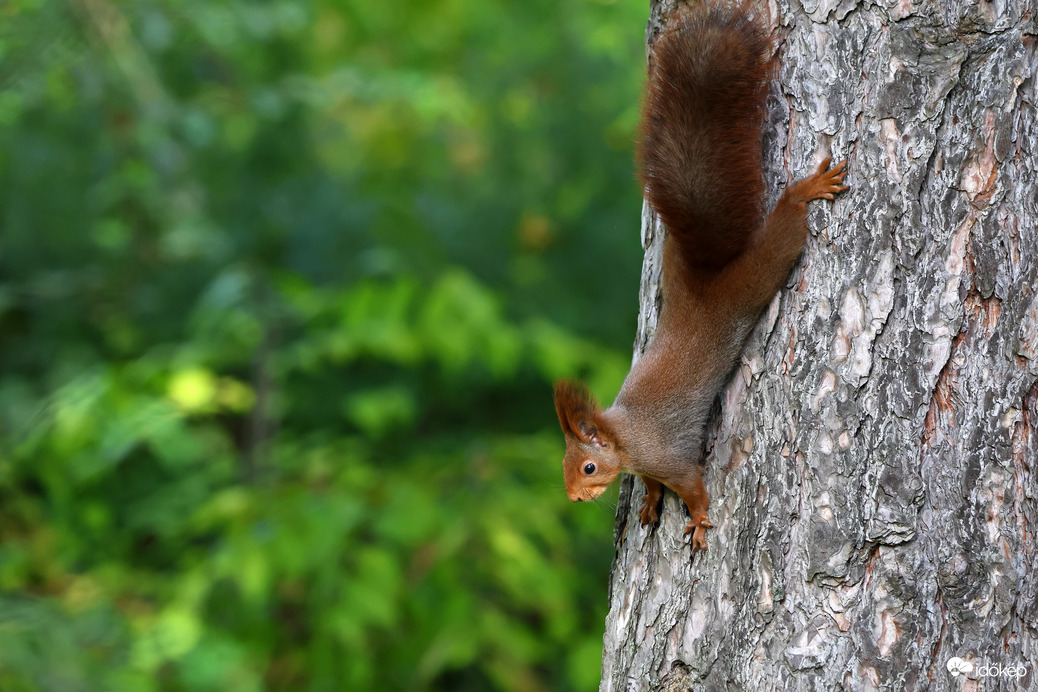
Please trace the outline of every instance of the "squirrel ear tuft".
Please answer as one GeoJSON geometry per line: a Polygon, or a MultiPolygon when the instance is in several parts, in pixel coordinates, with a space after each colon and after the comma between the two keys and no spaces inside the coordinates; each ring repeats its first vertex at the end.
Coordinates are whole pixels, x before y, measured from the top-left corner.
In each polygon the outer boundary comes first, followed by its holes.
{"type": "Polygon", "coordinates": [[[564,434],[574,436],[586,444],[593,443],[603,447],[608,446],[604,433],[599,427],[600,409],[585,383],[573,380],[558,380],[554,386],[554,397],[557,414],[564,434]]]}

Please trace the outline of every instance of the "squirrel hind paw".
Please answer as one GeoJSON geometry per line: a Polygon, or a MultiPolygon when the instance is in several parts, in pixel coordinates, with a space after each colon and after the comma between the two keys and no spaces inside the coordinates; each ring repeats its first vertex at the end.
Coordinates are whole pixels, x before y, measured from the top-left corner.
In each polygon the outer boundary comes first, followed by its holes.
{"type": "Polygon", "coordinates": [[[816,173],[805,179],[798,184],[803,186],[799,191],[802,195],[804,200],[823,199],[833,200],[836,194],[846,190],[850,187],[842,184],[848,172],[848,162],[844,160],[829,168],[831,158],[826,158],[819,167],[816,173]]]}

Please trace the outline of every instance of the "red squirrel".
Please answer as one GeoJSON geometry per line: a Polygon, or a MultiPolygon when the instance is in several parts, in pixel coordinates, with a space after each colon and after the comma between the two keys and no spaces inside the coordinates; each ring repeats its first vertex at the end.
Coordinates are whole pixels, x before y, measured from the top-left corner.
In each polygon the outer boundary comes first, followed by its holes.
{"type": "Polygon", "coordinates": [[[743,7],[711,7],[700,1],[695,7],[683,6],[676,11],[653,47],[636,157],[645,196],[667,230],[663,248],[662,303],[657,329],[643,356],[632,368],[612,406],[602,411],[582,382],[558,381],[554,388],[555,407],[567,442],[563,465],[568,497],[575,502],[597,498],[621,471],[640,475],[647,490],[638,514],[642,525],[657,522],[663,485],[681,496],[691,516],[684,533],[692,532],[692,550],[705,549],[709,499],[701,474],[705,427],[714,400],[728,378],[756,321],[786,280],[806,241],[808,201],[829,198],[845,189],[846,161],[830,169],[828,157],[811,176],[788,185],[773,211],[765,217],[762,148],[765,98],[775,62],[769,32],[743,7]]]}

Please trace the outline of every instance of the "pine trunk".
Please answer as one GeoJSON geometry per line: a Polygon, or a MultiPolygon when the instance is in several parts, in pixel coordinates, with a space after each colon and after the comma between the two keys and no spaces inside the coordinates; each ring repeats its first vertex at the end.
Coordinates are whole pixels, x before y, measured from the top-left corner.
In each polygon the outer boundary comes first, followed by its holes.
{"type": "MultiPolygon", "coordinates": [[[[1038,360],[1038,138],[1035,0],[779,0],[769,6],[783,65],[771,98],[765,159],[772,203],[787,179],[807,175],[825,155],[850,159],[849,191],[833,202],[812,202],[810,234],[802,259],[752,335],[710,426],[704,478],[711,497],[709,551],[691,556],[684,505],[668,490],[659,526],[643,528],[637,520],[642,481],[627,476],[621,489],[600,690],[961,690],[1038,690],[1038,360]],[[956,656],[965,662],[952,673],[947,663],[956,656]]],[[[650,339],[658,306],[661,228],[649,210],[642,220],[646,250],[638,350],[650,339]]],[[[653,2],[649,42],[674,4],[653,2]]]]}

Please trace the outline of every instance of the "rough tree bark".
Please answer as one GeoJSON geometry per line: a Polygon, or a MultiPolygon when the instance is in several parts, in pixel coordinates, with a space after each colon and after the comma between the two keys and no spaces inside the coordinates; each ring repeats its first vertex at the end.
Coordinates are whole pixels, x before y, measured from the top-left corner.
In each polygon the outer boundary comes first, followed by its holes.
{"type": "MultiPolygon", "coordinates": [[[[806,175],[830,149],[835,159],[850,158],[849,190],[834,203],[813,202],[804,257],[752,336],[711,425],[705,479],[712,498],[708,553],[691,556],[684,508],[674,493],[667,492],[659,527],[642,528],[635,512],[645,488],[631,476],[621,488],[600,690],[1038,689],[1038,353],[1038,116],[1036,112],[1036,0],[782,0],[762,5],[776,26],[783,66],[770,101],[765,156],[773,202],[788,177],[806,175]],[[953,676],[946,667],[953,656],[973,663],[974,671],[953,676]]],[[[648,210],[643,217],[644,265],[638,352],[651,336],[657,313],[661,228],[648,210]]],[[[647,35],[650,43],[675,2],[654,2],[647,35]]]]}

